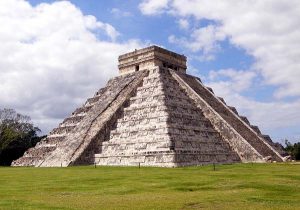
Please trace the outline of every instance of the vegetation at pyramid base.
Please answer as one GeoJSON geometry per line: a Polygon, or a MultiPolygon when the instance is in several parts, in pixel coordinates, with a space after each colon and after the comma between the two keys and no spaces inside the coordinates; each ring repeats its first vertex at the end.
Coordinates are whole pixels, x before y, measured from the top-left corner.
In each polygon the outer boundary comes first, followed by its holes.
{"type": "Polygon", "coordinates": [[[300,160],[300,142],[295,143],[293,144],[291,143],[287,140],[285,140],[285,149],[294,161],[295,160],[300,160]]]}
{"type": "Polygon", "coordinates": [[[23,115],[18,113],[12,109],[0,109],[0,165],[10,165],[12,161],[22,156],[25,151],[30,148],[36,145],[36,143],[40,141],[43,137],[39,137],[37,134],[41,130],[33,125],[29,116],[23,115]]]}

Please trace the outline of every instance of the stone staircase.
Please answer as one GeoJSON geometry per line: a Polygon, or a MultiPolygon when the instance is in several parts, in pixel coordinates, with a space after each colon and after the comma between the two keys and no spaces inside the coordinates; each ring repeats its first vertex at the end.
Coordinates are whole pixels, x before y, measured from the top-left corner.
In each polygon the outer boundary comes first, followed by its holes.
{"type": "Polygon", "coordinates": [[[240,162],[238,155],[231,149],[229,145],[220,135],[203,115],[201,109],[197,108],[193,102],[179,86],[166,69],[157,69],[152,71],[149,76],[144,78],[142,86],[137,88],[136,95],[130,98],[128,107],[124,108],[124,115],[117,122],[116,129],[111,131],[110,139],[102,143],[101,153],[95,155],[96,164],[103,165],[136,165],[138,164],[150,166],[177,166],[198,165],[212,163],[225,163],[240,162]]]}
{"type": "Polygon", "coordinates": [[[144,78],[142,86],[138,87],[135,95],[130,98],[129,101],[128,107],[124,108],[123,116],[117,120],[116,128],[110,132],[110,139],[102,143],[101,148],[101,153],[95,155],[95,162],[99,165],[135,165],[139,164],[156,166],[155,165],[173,166],[173,154],[167,154],[169,150],[169,138],[167,134],[166,120],[168,115],[167,110],[164,104],[164,87],[159,74],[151,72],[148,76],[144,78]]]}
{"type": "MultiPolygon", "coordinates": [[[[71,116],[64,119],[62,123],[60,123],[58,127],[53,129],[45,139],[38,143],[35,147],[30,149],[26,151],[22,157],[12,162],[12,166],[42,166],[40,165],[48,166],[46,161],[44,160],[48,159],[49,161],[49,157],[58,152],[64,153],[65,148],[68,148],[68,151],[70,151],[72,145],[69,138],[74,136],[74,130],[79,129],[82,128],[84,122],[89,121],[95,113],[95,105],[97,108],[98,114],[101,114],[120,93],[123,89],[137,77],[143,74],[144,72],[137,73],[139,74],[133,73],[122,76],[116,77],[108,81],[107,85],[103,88],[96,92],[94,96],[88,99],[82,107],[78,108],[73,112],[71,116]]],[[[59,166],[63,164],[59,157],[56,161],[54,165],[48,165],[51,166],[59,166]]]]}
{"type": "Polygon", "coordinates": [[[89,110],[94,106],[87,101],[82,107],[78,108],[73,112],[71,116],[66,118],[62,123],[60,123],[58,127],[53,129],[49,134],[47,137],[42,140],[34,147],[26,151],[22,157],[14,161],[13,160],[12,166],[35,166],[53,151],[55,150],[57,146],[60,142],[64,141],[65,137],[70,134],[73,129],[77,126],[86,115],[89,110]]]}

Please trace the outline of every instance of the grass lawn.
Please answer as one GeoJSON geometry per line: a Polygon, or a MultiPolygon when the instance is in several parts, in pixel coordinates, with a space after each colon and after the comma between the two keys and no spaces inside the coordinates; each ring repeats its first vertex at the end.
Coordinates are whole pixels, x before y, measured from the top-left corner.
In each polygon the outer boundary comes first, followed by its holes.
{"type": "Polygon", "coordinates": [[[216,171],[210,166],[179,168],[121,167],[100,167],[94,168],[93,166],[61,168],[22,168],[0,167],[0,209],[223,209],[276,209],[280,210],[287,209],[300,209],[300,164],[235,164],[233,165],[216,165],[216,171]]]}

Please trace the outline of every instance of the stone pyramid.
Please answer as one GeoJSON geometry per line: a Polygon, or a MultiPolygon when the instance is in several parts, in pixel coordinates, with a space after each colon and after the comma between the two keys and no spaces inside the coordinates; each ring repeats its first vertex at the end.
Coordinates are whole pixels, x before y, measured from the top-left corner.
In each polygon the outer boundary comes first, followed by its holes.
{"type": "Polygon", "coordinates": [[[227,106],[223,99],[215,96],[211,88],[204,86],[199,78],[186,74],[186,57],[156,46],[152,46],[119,56],[119,76],[112,79],[81,107],[77,109],[44,139],[34,147],[25,152],[23,156],[12,163],[13,166],[59,167],[63,166],[95,164],[100,165],[116,165],[173,167],[217,163],[285,161],[286,155],[281,147],[272,142],[269,136],[261,134],[257,126],[252,126],[245,116],[240,116],[234,107],[227,106]]]}

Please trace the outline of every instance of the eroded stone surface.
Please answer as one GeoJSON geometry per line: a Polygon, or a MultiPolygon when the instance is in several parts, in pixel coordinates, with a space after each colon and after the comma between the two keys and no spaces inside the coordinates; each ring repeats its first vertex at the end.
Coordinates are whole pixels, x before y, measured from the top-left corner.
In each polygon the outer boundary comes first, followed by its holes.
{"type": "Polygon", "coordinates": [[[95,155],[97,164],[102,165],[136,165],[138,164],[152,166],[176,166],[197,165],[217,162],[228,163],[237,162],[241,160],[236,153],[231,149],[229,145],[212,126],[209,120],[204,117],[201,109],[197,107],[175,80],[171,76],[168,69],[156,68],[151,71],[148,77],[144,78],[143,85],[137,89],[136,95],[130,99],[130,105],[124,109],[124,114],[122,118],[118,120],[117,125],[115,130],[111,131],[110,139],[102,144],[102,153],[95,155]]]}
{"type": "Polygon", "coordinates": [[[272,156],[272,159],[276,161],[283,161],[283,157],[279,153],[279,152],[260,136],[261,134],[257,126],[250,126],[227,106],[220,100],[211,93],[211,91],[206,88],[199,82],[194,78],[185,74],[176,74],[184,80],[185,84],[192,88],[195,92],[217,112],[220,116],[223,119],[241,136],[261,155],[264,157],[272,156]]]}

